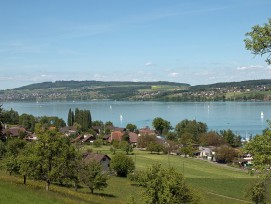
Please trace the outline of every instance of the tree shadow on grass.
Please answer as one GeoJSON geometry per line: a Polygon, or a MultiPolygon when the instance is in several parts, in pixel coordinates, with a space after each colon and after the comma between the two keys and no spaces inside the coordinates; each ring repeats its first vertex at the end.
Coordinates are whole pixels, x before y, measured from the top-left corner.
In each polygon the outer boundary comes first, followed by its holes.
{"type": "Polygon", "coordinates": [[[112,194],[102,193],[98,192],[100,193],[95,193],[95,192],[91,195],[97,195],[98,196],[105,197],[116,198],[116,196],[112,194]]]}

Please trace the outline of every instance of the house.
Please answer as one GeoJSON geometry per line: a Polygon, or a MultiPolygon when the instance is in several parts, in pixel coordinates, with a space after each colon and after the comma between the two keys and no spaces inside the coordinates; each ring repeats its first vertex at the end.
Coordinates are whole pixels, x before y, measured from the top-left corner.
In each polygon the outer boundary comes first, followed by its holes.
{"type": "Polygon", "coordinates": [[[76,134],[77,129],[75,127],[71,126],[65,126],[67,127],[63,127],[58,130],[63,134],[67,136],[72,136],[70,135],[76,134]]]}
{"type": "Polygon", "coordinates": [[[200,146],[199,149],[199,156],[206,159],[211,160],[212,160],[213,162],[215,153],[214,151],[215,147],[213,146],[204,147],[200,146]]]}
{"type": "Polygon", "coordinates": [[[81,140],[85,137],[82,135],[78,134],[78,136],[72,140],[72,143],[81,142],[81,140]]]}
{"type": "Polygon", "coordinates": [[[107,155],[103,154],[99,154],[91,152],[86,152],[83,156],[84,160],[86,161],[90,161],[94,160],[100,163],[102,167],[102,170],[105,171],[109,171],[110,169],[110,164],[111,158],[107,155]]]}
{"type": "Polygon", "coordinates": [[[91,134],[88,134],[84,135],[84,136],[82,140],[82,143],[84,143],[88,142],[93,143],[93,142],[96,138],[91,134]]]}
{"type": "Polygon", "coordinates": [[[17,126],[13,126],[15,127],[6,128],[2,130],[2,135],[5,137],[15,137],[24,136],[22,135],[26,136],[30,134],[30,132],[26,131],[26,129],[22,127],[17,126]]]}
{"type": "Polygon", "coordinates": [[[129,137],[129,142],[134,145],[136,146],[137,144],[138,136],[139,135],[133,132],[130,132],[128,133],[129,137]]]}
{"type": "Polygon", "coordinates": [[[139,136],[146,135],[156,135],[155,131],[150,129],[149,127],[144,127],[146,128],[139,129],[139,136]]]}
{"type": "Polygon", "coordinates": [[[122,136],[124,135],[123,132],[119,131],[115,131],[113,132],[112,132],[109,138],[108,137],[108,141],[111,143],[113,140],[120,141],[121,141],[122,136]]]}

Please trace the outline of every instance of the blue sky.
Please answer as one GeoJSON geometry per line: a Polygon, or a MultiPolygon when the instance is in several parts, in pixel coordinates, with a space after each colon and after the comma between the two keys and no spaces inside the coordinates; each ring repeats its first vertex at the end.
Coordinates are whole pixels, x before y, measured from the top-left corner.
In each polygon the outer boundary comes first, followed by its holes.
{"type": "Polygon", "coordinates": [[[252,26],[266,23],[270,16],[271,0],[225,0],[221,1],[213,0],[149,0],[48,0],[44,1],[30,0],[9,0],[0,2],[0,89],[14,88],[24,85],[46,81],[67,80],[135,81],[156,81],[160,80],[187,83],[192,85],[231,81],[271,78],[271,67],[266,65],[264,57],[254,56],[245,49],[244,40],[246,32],[250,31],[252,26]]]}

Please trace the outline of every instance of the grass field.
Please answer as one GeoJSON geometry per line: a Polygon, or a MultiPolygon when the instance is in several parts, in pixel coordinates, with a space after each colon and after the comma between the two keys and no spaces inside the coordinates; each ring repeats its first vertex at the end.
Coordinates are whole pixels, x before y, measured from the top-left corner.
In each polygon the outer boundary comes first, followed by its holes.
{"type": "MultiPolygon", "coordinates": [[[[166,167],[170,166],[176,168],[178,171],[183,173],[188,184],[194,188],[200,195],[202,199],[202,203],[232,203],[249,203],[245,196],[245,190],[250,182],[253,182],[255,178],[251,177],[247,172],[232,168],[211,163],[210,162],[197,159],[185,158],[179,156],[150,154],[149,152],[141,151],[134,151],[134,155],[130,155],[135,161],[137,169],[145,169],[157,162],[162,164],[162,166],[166,167]]],[[[108,183],[108,187],[103,191],[96,192],[93,196],[90,192],[88,188],[80,188],[78,192],[76,192],[71,188],[67,188],[54,185],[53,184],[50,192],[45,191],[45,185],[43,182],[33,181],[28,181],[28,185],[24,186],[22,183],[22,178],[7,175],[3,170],[0,174],[0,203],[83,203],[102,203],[126,203],[128,197],[133,196],[138,201],[140,200],[141,194],[144,189],[133,185],[125,178],[111,177],[108,183]]],[[[103,147],[93,150],[111,155],[108,147],[103,147]]]]}

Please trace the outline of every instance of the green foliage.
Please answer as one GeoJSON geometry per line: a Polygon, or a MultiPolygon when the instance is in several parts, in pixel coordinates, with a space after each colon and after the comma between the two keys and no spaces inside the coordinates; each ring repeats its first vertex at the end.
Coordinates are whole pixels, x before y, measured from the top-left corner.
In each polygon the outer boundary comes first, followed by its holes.
{"type": "Polygon", "coordinates": [[[14,125],[19,123],[19,115],[17,111],[15,111],[11,108],[10,110],[4,110],[2,113],[2,122],[7,124],[11,124],[14,125]]]}
{"type": "Polygon", "coordinates": [[[133,124],[129,123],[126,125],[126,129],[130,131],[130,132],[134,132],[137,128],[137,126],[133,124]]]}
{"type": "Polygon", "coordinates": [[[88,186],[91,191],[92,195],[94,191],[95,190],[101,190],[107,187],[107,181],[109,178],[107,174],[103,172],[102,173],[102,168],[99,162],[98,162],[94,160],[90,160],[92,161],[84,162],[81,164],[81,168],[79,172],[79,177],[81,182],[88,186]]]}
{"type": "Polygon", "coordinates": [[[159,117],[155,117],[152,123],[152,124],[156,131],[161,135],[163,134],[167,134],[170,129],[172,129],[172,128],[169,121],[163,119],[159,117]]]}
{"type": "Polygon", "coordinates": [[[131,144],[130,144],[126,141],[121,141],[120,144],[120,149],[126,152],[127,156],[128,154],[133,152],[133,148],[131,144]]]}
{"type": "Polygon", "coordinates": [[[89,110],[79,110],[77,107],[75,110],[74,119],[74,123],[78,123],[81,127],[82,132],[83,131],[86,131],[92,127],[92,121],[91,114],[89,110]]]}
{"type": "Polygon", "coordinates": [[[93,143],[94,147],[101,147],[103,144],[103,140],[101,139],[96,139],[96,141],[95,139],[93,143]]]}
{"type": "Polygon", "coordinates": [[[73,126],[74,122],[74,112],[70,109],[69,108],[67,123],[68,121],[68,126],[73,126]]]}
{"type": "Polygon", "coordinates": [[[264,175],[256,181],[256,183],[251,184],[247,190],[246,192],[246,196],[251,200],[257,204],[260,203],[264,204],[266,203],[270,203],[270,193],[271,175],[269,174],[265,175],[264,175]]]}
{"type": "Polygon", "coordinates": [[[190,120],[186,119],[178,123],[175,127],[175,131],[180,138],[181,138],[184,133],[189,133],[193,135],[193,140],[194,142],[198,142],[201,134],[202,134],[206,133],[208,128],[206,123],[198,122],[195,120],[190,120]]]}
{"type": "Polygon", "coordinates": [[[72,164],[76,157],[74,147],[72,146],[67,138],[61,137],[59,135],[56,131],[52,130],[46,130],[38,134],[38,139],[35,143],[34,148],[35,155],[37,156],[38,164],[35,170],[35,175],[38,179],[46,181],[46,190],[49,190],[49,187],[52,181],[61,181],[65,178],[69,178],[74,175],[70,175],[71,169],[74,165],[72,164]]]}
{"type": "Polygon", "coordinates": [[[156,140],[155,142],[150,142],[147,147],[147,150],[152,152],[157,152],[158,154],[164,150],[164,146],[161,144],[156,140]]]}
{"type": "Polygon", "coordinates": [[[156,142],[157,139],[156,136],[152,135],[143,135],[138,138],[137,146],[140,148],[145,148],[152,142],[156,142]]]}
{"type": "Polygon", "coordinates": [[[125,132],[121,139],[121,140],[129,143],[130,142],[130,138],[128,132],[125,132]]]}
{"type": "Polygon", "coordinates": [[[229,129],[227,130],[222,130],[221,129],[220,134],[227,144],[231,146],[232,147],[240,147],[242,144],[241,140],[241,136],[237,135],[236,135],[232,132],[233,131],[229,129]]]}
{"type": "Polygon", "coordinates": [[[117,176],[123,177],[127,177],[128,173],[132,172],[135,168],[135,166],[134,162],[132,158],[128,156],[123,153],[118,153],[114,155],[111,161],[110,167],[117,172],[117,176]]]}
{"type": "Polygon", "coordinates": [[[220,135],[213,131],[206,133],[201,135],[199,140],[201,145],[204,146],[220,146],[224,144],[225,144],[225,140],[220,135]]]}
{"type": "Polygon", "coordinates": [[[38,122],[45,128],[48,129],[46,128],[53,127],[58,128],[65,127],[66,125],[65,121],[62,119],[58,117],[54,116],[48,117],[49,116],[45,116],[38,118],[38,122]]]}
{"type": "Polygon", "coordinates": [[[253,138],[245,145],[245,149],[247,152],[248,153],[252,154],[253,158],[253,167],[260,171],[265,171],[270,168],[271,164],[271,153],[270,155],[271,149],[271,130],[267,130],[264,135],[258,135],[253,138]]]}
{"type": "Polygon", "coordinates": [[[261,56],[266,54],[268,55],[266,60],[267,64],[271,64],[271,58],[270,60],[271,52],[271,19],[269,19],[267,23],[266,22],[263,26],[257,25],[253,26],[251,32],[246,33],[247,38],[244,40],[246,45],[246,49],[250,50],[254,55],[261,55],[261,56]]]}
{"type": "Polygon", "coordinates": [[[217,162],[222,163],[229,163],[233,161],[238,155],[238,154],[234,148],[233,150],[233,148],[226,145],[222,145],[224,146],[221,146],[217,148],[216,147],[215,154],[215,158],[217,162]]]}
{"type": "Polygon", "coordinates": [[[25,113],[19,116],[19,125],[20,125],[25,128],[25,129],[29,131],[34,132],[36,120],[34,116],[29,114],[25,114],[25,113]]]}
{"type": "Polygon", "coordinates": [[[4,142],[0,140],[0,158],[4,156],[6,152],[6,146],[4,142]]]}
{"type": "Polygon", "coordinates": [[[187,185],[184,180],[183,176],[174,169],[173,168],[167,169],[162,168],[160,164],[154,165],[145,172],[138,175],[139,179],[137,179],[146,189],[144,190],[142,203],[149,204],[162,204],[166,203],[170,204],[187,203],[199,203],[199,199],[187,185]]]}
{"type": "Polygon", "coordinates": [[[2,141],[3,137],[2,139],[3,134],[2,136],[3,124],[3,112],[2,103],[0,106],[0,138],[2,141]]]}
{"type": "Polygon", "coordinates": [[[10,175],[13,173],[19,173],[20,166],[19,161],[19,155],[21,151],[22,151],[26,144],[27,143],[23,140],[16,138],[12,139],[9,139],[7,143],[6,150],[6,156],[4,159],[5,166],[10,175]]]}
{"type": "Polygon", "coordinates": [[[96,126],[103,127],[104,125],[104,123],[100,120],[94,120],[96,121],[92,121],[92,126],[96,126]]]}
{"type": "Polygon", "coordinates": [[[194,155],[194,153],[196,149],[194,149],[196,148],[191,145],[193,144],[187,144],[183,146],[180,148],[180,153],[185,155],[186,158],[188,156],[193,157],[194,155]]]}

